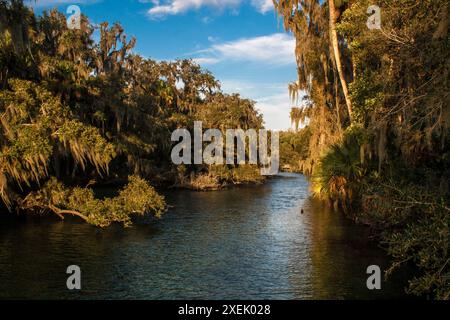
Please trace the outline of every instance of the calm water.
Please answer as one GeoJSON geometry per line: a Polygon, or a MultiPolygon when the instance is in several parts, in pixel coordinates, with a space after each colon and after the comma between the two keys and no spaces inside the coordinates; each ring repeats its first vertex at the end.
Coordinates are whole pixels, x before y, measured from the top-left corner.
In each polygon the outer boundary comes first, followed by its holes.
{"type": "Polygon", "coordinates": [[[101,230],[76,221],[61,222],[55,219],[18,219],[2,213],[0,227],[0,298],[51,298],[198,299],[359,299],[404,297],[401,281],[383,282],[381,291],[369,291],[366,287],[366,267],[373,264],[386,267],[388,262],[383,252],[367,241],[369,231],[344,219],[341,215],[333,213],[308,199],[308,183],[302,175],[284,174],[263,185],[234,188],[229,190],[203,193],[177,190],[167,194],[168,203],[173,206],[161,221],[139,221],[133,228],[125,229],[118,227],[101,230]],[[80,265],[82,272],[82,290],[77,293],[66,290],[66,267],[72,264],[80,265]]]}

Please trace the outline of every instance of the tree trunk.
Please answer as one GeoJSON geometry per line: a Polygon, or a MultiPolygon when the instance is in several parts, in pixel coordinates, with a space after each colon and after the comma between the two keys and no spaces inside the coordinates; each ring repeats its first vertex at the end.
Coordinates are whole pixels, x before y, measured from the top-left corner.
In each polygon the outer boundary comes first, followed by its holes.
{"type": "MultiPolygon", "coordinates": [[[[336,109],[337,121],[337,125],[340,137],[342,137],[342,126],[340,114],[340,98],[338,88],[339,90],[339,85],[337,81],[334,81],[335,87],[335,101],[336,109]]],[[[333,67],[333,76],[335,80],[336,78],[336,71],[333,67]]]]}
{"type": "Polygon", "coordinates": [[[335,59],[336,66],[340,80],[346,103],[350,119],[352,121],[352,106],[351,101],[349,95],[348,88],[343,71],[341,57],[340,53],[337,33],[336,28],[336,24],[337,18],[335,5],[333,0],[328,0],[329,6],[329,11],[330,37],[335,59]]]}

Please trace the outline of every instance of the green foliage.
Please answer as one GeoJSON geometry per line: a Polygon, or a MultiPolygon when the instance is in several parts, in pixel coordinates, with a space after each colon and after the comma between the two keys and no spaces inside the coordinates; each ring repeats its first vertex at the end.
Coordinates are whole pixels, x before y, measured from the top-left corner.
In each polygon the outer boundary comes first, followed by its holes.
{"type": "Polygon", "coordinates": [[[384,95],[380,86],[380,80],[375,77],[379,75],[368,75],[359,73],[350,86],[351,94],[351,98],[353,102],[354,111],[353,115],[355,123],[360,123],[366,125],[371,119],[366,117],[376,110],[382,108],[384,103],[384,95]]]}
{"type": "Polygon", "coordinates": [[[90,223],[103,227],[115,221],[130,225],[129,215],[150,212],[160,216],[165,202],[142,180],[131,178],[129,186],[116,198],[101,200],[95,199],[91,189],[73,187],[66,189],[61,181],[70,181],[72,185],[84,185],[91,181],[106,182],[113,179],[124,180],[130,175],[143,177],[156,183],[179,184],[193,174],[213,179],[215,184],[249,182],[251,175],[258,182],[261,177],[244,173],[246,169],[233,166],[225,167],[220,175],[208,174],[209,166],[189,166],[182,172],[173,167],[170,157],[172,131],[181,127],[192,129],[194,121],[203,121],[205,125],[217,128],[263,128],[262,116],[255,109],[254,102],[236,95],[228,95],[221,92],[220,85],[211,73],[190,60],[158,62],[131,53],[137,39],[128,39],[123,28],[117,23],[110,25],[106,22],[100,24],[100,36],[97,42],[93,39],[94,28],[87,17],[82,16],[79,30],[68,30],[65,15],[55,9],[37,16],[19,0],[0,0],[0,197],[9,209],[31,210],[34,206],[32,199],[41,207],[60,215],[61,210],[70,211],[90,223]],[[59,194],[61,198],[51,200],[59,194]]]}
{"type": "Polygon", "coordinates": [[[203,191],[208,190],[218,190],[230,185],[234,185],[254,183],[261,183],[265,181],[265,177],[260,174],[260,168],[256,165],[245,164],[243,165],[209,165],[207,169],[197,174],[191,173],[189,177],[186,174],[186,167],[182,166],[179,169],[179,177],[177,186],[190,189],[203,191]]]}
{"type": "Polygon", "coordinates": [[[362,218],[370,222],[379,230],[383,244],[394,260],[392,267],[387,272],[388,276],[401,266],[408,263],[418,267],[419,272],[409,283],[408,292],[418,295],[426,293],[439,299],[448,300],[450,296],[450,290],[448,285],[450,270],[450,214],[448,189],[446,194],[439,190],[428,177],[424,181],[424,186],[417,186],[414,182],[400,184],[392,181],[378,185],[368,185],[363,200],[364,213],[362,218]]]}
{"type": "Polygon", "coordinates": [[[88,162],[94,165],[98,172],[106,171],[114,153],[113,146],[104,139],[97,128],[83,124],[74,118],[74,114],[57,99],[44,87],[25,80],[12,79],[8,82],[11,90],[4,90],[0,92],[1,127],[5,136],[0,143],[0,168],[5,176],[2,196],[5,204],[11,204],[10,198],[14,196],[14,191],[5,192],[12,189],[8,180],[12,179],[21,186],[25,184],[30,187],[33,182],[38,183],[48,177],[50,162],[69,155],[84,168],[88,162]]]}
{"type": "Polygon", "coordinates": [[[388,251],[394,257],[394,266],[401,265],[404,260],[414,264],[421,274],[410,282],[409,292],[419,295],[428,295],[433,298],[448,299],[450,283],[445,277],[450,269],[448,255],[448,207],[449,189],[450,110],[449,97],[450,40],[449,35],[449,4],[447,0],[381,0],[376,3],[381,9],[381,31],[367,28],[367,8],[375,3],[369,0],[334,1],[337,10],[332,11],[331,1],[303,0],[275,0],[276,11],[282,16],[285,28],[293,33],[297,41],[298,81],[288,86],[291,95],[297,102],[300,90],[307,92],[306,103],[292,111],[291,117],[294,123],[307,119],[311,132],[308,157],[304,162],[312,164],[314,192],[347,210],[356,219],[371,225],[378,225],[379,234],[388,251]],[[344,81],[337,78],[336,67],[339,63],[329,50],[337,44],[328,36],[334,23],[340,37],[337,50],[340,54],[344,81]],[[344,105],[342,86],[348,82],[352,108],[350,120],[342,110],[344,105]],[[337,21],[331,21],[327,13],[333,14],[337,21]]]}
{"type": "Polygon", "coordinates": [[[280,164],[282,169],[293,172],[299,172],[309,174],[304,166],[304,163],[307,159],[309,155],[309,142],[311,135],[310,129],[311,128],[307,127],[297,132],[281,132],[280,137],[280,164]]]}
{"type": "Polygon", "coordinates": [[[87,126],[76,120],[69,121],[65,121],[61,127],[57,131],[53,133],[62,143],[65,148],[70,149],[72,155],[77,163],[81,164],[82,168],[85,168],[87,161],[95,165],[98,172],[104,171],[108,172],[108,165],[114,156],[115,153],[113,145],[107,142],[100,134],[100,130],[91,126],[87,126]]]}
{"type": "Polygon", "coordinates": [[[342,143],[331,146],[324,156],[320,160],[318,167],[313,176],[314,191],[318,197],[327,198],[335,202],[336,207],[339,203],[345,211],[349,210],[352,203],[359,194],[359,188],[362,179],[366,173],[366,167],[362,164],[360,156],[360,146],[355,135],[347,134],[342,143]]]}
{"type": "Polygon", "coordinates": [[[163,197],[158,194],[145,180],[136,176],[131,176],[128,183],[119,193],[117,197],[100,200],[95,198],[93,190],[88,188],[74,187],[76,188],[67,188],[60,182],[53,178],[48,181],[41,189],[35,192],[31,192],[24,200],[20,202],[20,209],[32,212],[43,212],[50,211],[62,217],[68,214],[77,216],[89,223],[102,228],[106,227],[113,223],[121,223],[125,226],[130,226],[132,222],[131,215],[142,215],[150,213],[159,219],[165,210],[166,205],[163,197]]]}
{"type": "Polygon", "coordinates": [[[211,100],[206,103],[203,107],[198,109],[194,117],[198,121],[202,121],[205,128],[217,128],[225,132],[226,129],[233,129],[240,128],[244,130],[250,129],[254,129],[256,130],[262,128],[263,121],[261,114],[259,114],[255,108],[255,102],[247,99],[242,99],[238,94],[230,95],[218,93],[211,97],[211,100]]]}

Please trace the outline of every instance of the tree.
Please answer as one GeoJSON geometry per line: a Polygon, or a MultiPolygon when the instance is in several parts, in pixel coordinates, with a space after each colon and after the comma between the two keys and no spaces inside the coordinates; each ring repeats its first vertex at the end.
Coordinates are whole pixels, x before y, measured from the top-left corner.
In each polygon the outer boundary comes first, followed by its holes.
{"type": "Polygon", "coordinates": [[[66,17],[55,9],[37,16],[19,0],[0,0],[0,195],[3,202],[9,209],[27,213],[42,213],[51,212],[61,217],[71,214],[100,227],[105,227],[114,222],[130,225],[132,216],[148,213],[158,217],[164,212],[165,200],[150,186],[159,184],[176,185],[187,176],[207,171],[216,181],[218,176],[224,177],[221,182],[232,183],[261,179],[257,170],[230,166],[221,168],[191,167],[184,171],[171,163],[171,131],[181,127],[192,129],[194,121],[201,120],[215,126],[226,124],[241,128],[262,128],[262,119],[254,107],[254,102],[236,95],[222,94],[219,83],[212,74],[191,60],[160,62],[144,58],[131,52],[136,42],[134,38],[128,39],[119,22],[111,26],[107,23],[100,23],[100,38],[97,42],[92,39],[95,28],[86,16],[81,17],[80,29],[71,30],[66,26],[66,17]],[[93,190],[87,187],[101,183],[113,183],[125,186],[117,197],[101,200],[95,198],[93,190]]]}
{"type": "Polygon", "coordinates": [[[330,34],[330,39],[334,54],[334,59],[345,99],[350,119],[352,118],[352,104],[349,93],[348,88],[343,69],[342,64],[341,55],[339,45],[338,37],[336,29],[336,25],[338,18],[338,11],[335,5],[335,0],[328,0],[329,12],[330,34]]]}
{"type": "Polygon", "coordinates": [[[280,0],[274,2],[276,11],[282,16],[285,29],[292,32],[296,39],[296,54],[298,69],[298,81],[289,84],[289,92],[294,103],[302,105],[301,110],[294,109],[291,119],[295,122],[305,121],[311,129],[312,127],[308,150],[309,154],[302,165],[309,172],[313,171],[318,157],[332,144],[340,140],[342,136],[342,127],[347,123],[347,117],[340,108],[341,100],[344,100],[341,86],[337,86],[335,81],[337,77],[336,65],[333,61],[333,51],[330,44],[329,19],[327,8],[321,1],[313,0],[280,0]]]}
{"type": "Polygon", "coordinates": [[[448,248],[450,238],[447,231],[449,223],[450,175],[449,167],[450,138],[449,70],[450,66],[448,22],[448,1],[382,0],[376,4],[381,7],[382,25],[380,31],[366,28],[368,6],[373,4],[370,0],[348,1],[323,1],[275,0],[276,9],[283,17],[286,29],[292,31],[297,40],[297,53],[299,81],[290,85],[290,91],[297,91],[293,96],[298,99],[298,89],[306,93],[306,107],[302,112],[310,121],[307,127],[311,132],[308,157],[301,166],[303,172],[312,174],[313,188],[318,196],[333,203],[353,218],[371,225],[395,261],[389,273],[408,262],[413,262],[421,273],[409,282],[408,292],[440,299],[448,299],[450,295],[449,283],[445,280],[450,273],[448,248]],[[346,101],[349,120],[343,117],[339,107],[341,100],[346,101]],[[335,58],[330,69],[330,56],[335,58]],[[346,79],[352,79],[347,89],[346,79]],[[328,14],[323,14],[328,3],[328,14]]]}

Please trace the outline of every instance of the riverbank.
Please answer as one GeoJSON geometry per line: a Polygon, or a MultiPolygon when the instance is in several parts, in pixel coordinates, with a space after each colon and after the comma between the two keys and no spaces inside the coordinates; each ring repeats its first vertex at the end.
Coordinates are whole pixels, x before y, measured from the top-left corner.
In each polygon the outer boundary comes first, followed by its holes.
{"type": "Polygon", "coordinates": [[[341,146],[334,146],[317,162],[316,172],[311,176],[313,195],[335,212],[340,213],[355,223],[368,226],[371,231],[370,236],[392,259],[392,263],[385,271],[386,277],[411,269],[415,272],[408,272],[411,276],[405,288],[409,294],[421,297],[433,297],[447,301],[450,296],[450,287],[448,279],[450,228],[450,211],[448,203],[448,179],[443,179],[449,173],[444,169],[440,176],[426,168],[396,168],[391,170],[392,179],[388,179],[375,174],[369,174],[363,169],[369,165],[359,162],[359,144],[345,143],[341,146]]]}

